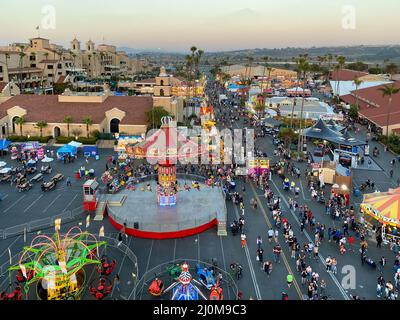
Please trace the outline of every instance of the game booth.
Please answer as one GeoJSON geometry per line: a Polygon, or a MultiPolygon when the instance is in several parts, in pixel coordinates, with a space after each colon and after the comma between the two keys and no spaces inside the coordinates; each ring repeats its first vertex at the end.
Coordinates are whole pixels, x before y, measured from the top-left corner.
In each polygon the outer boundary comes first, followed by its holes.
{"type": "Polygon", "coordinates": [[[381,230],[384,241],[396,241],[400,240],[400,235],[398,231],[400,227],[400,188],[395,189],[390,189],[386,192],[377,192],[364,195],[363,203],[360,206],[361,213],[363,214],[365,225],[369,230],[381,230]]]}

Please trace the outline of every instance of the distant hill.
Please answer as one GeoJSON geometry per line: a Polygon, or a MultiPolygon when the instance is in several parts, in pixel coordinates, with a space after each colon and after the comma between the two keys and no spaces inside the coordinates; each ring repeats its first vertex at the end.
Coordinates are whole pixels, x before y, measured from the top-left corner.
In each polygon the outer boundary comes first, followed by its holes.
{"type": "Polygon", "coordinates": [[[328,54],[345,56],[349,60],[359,60],[367,62],[381,62],[385,60],[400,61],[400,45],[374,46],[366,46],[362,45],[360,46],[323,47],[299,48],[292,47],[269,49],[265,48],[261,49],[261,48],[232,51],[220,52],[214,52],[206,53],[206,57],[222,57],[226,56],[236,58],[248,56],[255,57],[253,58],[268,56],[274,59],[279,59],[283,60],[298,56],[301,54],[307,54],[312,57],[321,56],[328,54]]]}

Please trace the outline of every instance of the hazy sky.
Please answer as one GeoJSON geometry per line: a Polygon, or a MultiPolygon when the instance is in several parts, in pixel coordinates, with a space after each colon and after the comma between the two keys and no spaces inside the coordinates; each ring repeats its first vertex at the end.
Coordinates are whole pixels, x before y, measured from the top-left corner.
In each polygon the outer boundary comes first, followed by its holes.
{"type": "Polygon", "coordinates": [[[119,46],[127,46],[135,48],[160,48],[164,50],[181,51],[193,45],[208,51],[254,48],[268,48],[294,46],[305,47],[327,45],[383,44],[399,44],[400,19],[398,17],[400,6],[400,0],[239,0],[75,0],[19,0],[7,1],[1,0],[0,5],[0,44],[4,45],[13,42],[25,42],[30,38],[37,35],[36,26],[41,25],[40,35],[58,44],[69,45],[69,41],[75,36],[84,43],[90,38],[98,44],[104,41],[119,46]],[[49,5],[55,8],[55,29],[46,28],[46,23],[51,22],[42,11],[49,5]],[[352,27],[352,11],[345,6],[353,6],[355,15],[355,29],[344,29],[342,24],[352,27]]]}

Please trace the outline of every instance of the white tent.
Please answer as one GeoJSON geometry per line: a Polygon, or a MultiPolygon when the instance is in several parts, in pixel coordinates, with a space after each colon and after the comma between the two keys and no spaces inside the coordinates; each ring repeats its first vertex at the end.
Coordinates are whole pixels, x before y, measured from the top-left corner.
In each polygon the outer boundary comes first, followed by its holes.
{"type": "Polygon", "coordinates": [[[79,142],[75,141],[71,141],[68,145],[78,148],[82,146],[83,144],[79,142]]]}

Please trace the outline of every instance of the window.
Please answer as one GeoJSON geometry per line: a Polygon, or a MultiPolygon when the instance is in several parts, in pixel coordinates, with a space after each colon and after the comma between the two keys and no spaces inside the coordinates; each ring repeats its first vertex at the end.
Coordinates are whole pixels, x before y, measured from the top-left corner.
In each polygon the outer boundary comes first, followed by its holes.
{"type": "Polygon", "coordinates": [[[62,72],[58,72],[58,75],[62,75],[62,72]]]}
{"type": "Polygon", "coordinates": [[[36,56],[32,55],[30,57],[30,61],[35,61],[36,60],[36,56]]]}
{"type": "Polygon", "coordinates": [[[47,68],[48,70],[52,70],[53,69],[53,65],[48,65],[47,68]]]}
{"type": "Polygon", "coordinates": [[[4,67],[0,66],[0,73],[3,73],[3,68],[4,67]]]}
{"type": "Polygon", "coordinates": [[[48,77],[51,78],[53,77],[53,74],[48,74],[48,77]]]}
{"type": "Polygon", "coordinates": [[[3,81],[3,77],[0,77],[0,81],[3,81]]]}
{"type": "Polygon", "coordinates": [[[36,68],[36,64],[31,64],[30,67],[32,68],[36,68]]]}
{"type": "Polygon", "coordinates": [[[60,69],[62,68],[62,64],[58,64],[57,68],[60,69]]]}

